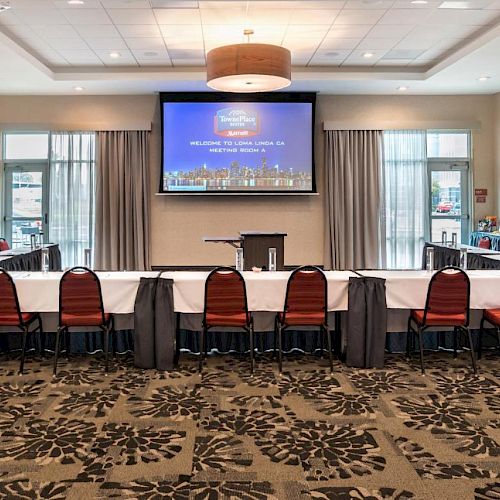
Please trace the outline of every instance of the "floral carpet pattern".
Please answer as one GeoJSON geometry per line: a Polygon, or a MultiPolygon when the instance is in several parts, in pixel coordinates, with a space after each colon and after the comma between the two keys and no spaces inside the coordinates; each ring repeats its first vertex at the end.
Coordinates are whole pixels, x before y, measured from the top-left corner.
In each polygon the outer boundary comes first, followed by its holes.
{"type": "Polygon", "coordinates": [[[3,354],[0,366],[0,499],[126,499],[155,500],[165,498],[203,500],[229,499],[258,500],[276,499],[437,500],[500,500],[500,353],[488,352],[480,362],[479,377],[473,378],[466,353],[455,359],[445,353],[426,354],[427,375],[422,377],[416,365],[409,365],[402,355],[387,355],[385,369],[373,370],[352,369],[336,363],[334,373],[330,374],[327,360],[315,355],[287,355],[282,376],[278,374],[276,362],[268,355],[258,357],[254,376],[250,376],[249,358],[236,354],[209,356],[202,377],[197,373],[197,357],[182,354],[179,368],[170,373],[134,368],[132,356],[119,356],[113,362],[109,375],[105,377],[100,356],[77,356],[61,361],[58,377],[52,378],[52,359],[40,360],[29,354],[23,377],[16,374],[18,360],[3,354]]]}

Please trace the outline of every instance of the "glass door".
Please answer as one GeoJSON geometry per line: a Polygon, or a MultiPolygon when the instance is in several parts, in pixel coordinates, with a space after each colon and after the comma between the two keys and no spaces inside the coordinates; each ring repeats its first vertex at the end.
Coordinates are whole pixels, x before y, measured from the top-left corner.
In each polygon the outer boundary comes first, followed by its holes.
{"type": "Polygon", "coordinates": [[[430,226],[432,242],[441,242],[443,230],[447,232],[447,240],[451,242],[453,233],[457,233],[457,240],[459,244],[468,242],[468,238],[470,222],[468,181],[469,183],[469,161],[450,162],[440,161],[429,161],[429,183],[431,191],[430,201],[431,205],[431,222],[430,226]]]}
{"type": "Polygon", "coordinates": [[[6,163],[5,168],[5,199],[4,216],[6,237],[13,248],[30,245],[31,235],[43,233],[44,242],[47,242],[48,228],[48,167],[46,163],[36,164],[20,164],[6,163]]]}

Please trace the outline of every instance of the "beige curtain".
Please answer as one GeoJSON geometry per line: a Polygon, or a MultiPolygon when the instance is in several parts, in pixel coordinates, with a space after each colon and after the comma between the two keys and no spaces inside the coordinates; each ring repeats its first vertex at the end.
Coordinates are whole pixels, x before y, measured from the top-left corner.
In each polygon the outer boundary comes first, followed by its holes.
{"type": "Polygon", "coordinates": [[[366,269],[378,267],[380,250],[379,220],[381,199],[380,188],[382,153],[382,131],[358,131],[328,130],[325,134],[325,168],[326,198],[325,216],[326,226],[325,249],[325,268],[330,269],[366,269]]]}
{"type": "Polygon", "coordinates": [[[150,221],[149,194],[149,131],[103,131],[97,133],[97,142],[95,240],[94,263],[95,269],[110,270],[149,270],[149,243],[150,221]]]}

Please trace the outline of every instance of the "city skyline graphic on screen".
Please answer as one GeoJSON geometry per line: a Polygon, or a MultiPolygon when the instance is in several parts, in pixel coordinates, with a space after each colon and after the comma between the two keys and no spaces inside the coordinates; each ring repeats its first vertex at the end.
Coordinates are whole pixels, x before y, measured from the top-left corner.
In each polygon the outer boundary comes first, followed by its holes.
{"type": "Polygon", "coordinates": [[[311,103],[225,102],[164,102],[163,107],[163,191],[170,192],[291,191],[312,191],[312,107],[311,103]]]}

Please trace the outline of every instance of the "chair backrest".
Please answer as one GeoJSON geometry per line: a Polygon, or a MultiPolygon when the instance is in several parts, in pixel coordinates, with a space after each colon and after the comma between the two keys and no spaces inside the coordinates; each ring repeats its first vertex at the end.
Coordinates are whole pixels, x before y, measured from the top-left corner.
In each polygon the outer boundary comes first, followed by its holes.
{"type": "Polygon", "coordinates": [[[328,300],[327,299],[327,281],[324,272],[319,268],[315,266],[303,266],[294,270],[291,274],[288,281],[284,307],[285,319],[287,313],[315,313],[322,312],[325,316],[326,322],[328,300]]]}
{"type": "Polygon", "coordinates": [[[234,269],[229,267],[218,267],[211,271],[208,276],[205,283],[204,320],[207,314],[229,315],[245,313],[248,321],[249,319],[245,281],[241,273],[234,269]]]}
{"type": "Polygon", "coordinates": [[[481,237],[479,240],[479,245],[478,243],[479,248],[488,249],[490,249],[491,245],[491,241],[489,237],[481,237]]]}
{"type": "Polygon", "coordinates": [[[93,271],[84,267],[75,267],[65,272],[60,280],[59,297],[59,320],[61,325],[62,313],[81,315],[100,315],[102,319],[102,324],[105,324],[105,319],[101,288],[99,279],[93,271]]]}
{"type": "Polygon", "coordinates": [[[8,272],[1,268],[0,269],[0,316],[16,316],[19,320],[20,325],[22,322],[22,318],[16,288],[11,276],[8,272]]]}
{"type": "Polygon", "coordinates": [[[0,251],[5,251],[10,249],[10,247],[8,243],[4,238],[0,238],[0,251]]]}
{"type": "Polygon", "coordinates": [[[441,269],[434,274],[430,281],[428,289],[423,321],[426,322],[426,317],[429,312],[437,314],[452,315],[465,315],[466,320],[465,325],[469,324],[470,285],[469,277],[462,269],[453,266],[449,266],[441,269]]]}

